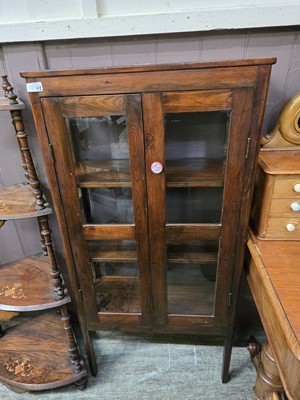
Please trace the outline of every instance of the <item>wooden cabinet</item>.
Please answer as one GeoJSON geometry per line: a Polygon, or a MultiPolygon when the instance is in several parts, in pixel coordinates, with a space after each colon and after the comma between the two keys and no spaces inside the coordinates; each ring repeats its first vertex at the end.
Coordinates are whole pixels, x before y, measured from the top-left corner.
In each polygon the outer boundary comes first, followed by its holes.
{"type": "Polygon", "coordinates": [[[70,301],[70,297],[64,285],[57,263],[51,239],[51,231],[49,227],[48,217],[52,211],[45,199],[38,179],[27,140],[27,133],[23,124],[22,113],[24,105],[13,92],[13,88],[4,75],[3,82],[5,96],[0,98],[0,112],[10,111],[22,157],[22,162],[27,182],[0,188],[0,227],[5,233],[6,221],[33,218],[37,218],[37,233],[41,239],[43,253],[31,256],[0,266],[0,320],[8,320],[22,313],[31,312],[29,320],[23,318],[20,323],[2,330],[0,325],[0,382],[17,392],[32,390],[37,391],[56,388],[74,382],[81,388],[85,387],[87,373],[80,357],[71,325],[67,305],[70,301]]]}
{"type": "Polygon", "coordinates": [[[37,84],[43,91],[30,93],[34,116],[44,156],[51,190],[69,267],[76,272],[80,288],[80,295],[77,299],[82,305],[83,318],[89,331],[116,328],[121,330],[222,335],[226,337],[224,358],[223,381],[227,381],[236,303],[242,266],[251,199],[253,178],[260,138],[260,131],[271,66],[275,59],[260,59],[218,63],[145,66],[95,70],[28,72],[22,73],[30,87],[37,84]]]}
{"type": "Polygon", "coordinates": [[[271,150],[261,150],[259,158],[259,167],[257,172],[252,214],[253,224],[255,231],[259,239],[284,240],[300,240],[300,155],[299,150],[287,149],[273,149],[271,150]]]}

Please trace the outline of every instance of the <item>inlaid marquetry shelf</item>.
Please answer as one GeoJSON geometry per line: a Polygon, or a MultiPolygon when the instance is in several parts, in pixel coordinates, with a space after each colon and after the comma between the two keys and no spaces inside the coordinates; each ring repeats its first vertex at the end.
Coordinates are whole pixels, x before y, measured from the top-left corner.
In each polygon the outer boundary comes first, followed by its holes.
{"type": "Polygon", "coordinates": [[[70,296],[66,293],[63,299],[57,298],[54,292],[52,280],[50,274],[50,269],[49,260],[42,254],[37,256],[32,256],[0,266],[0,310],[9,311],[31,311],[47,309],[60,306],[70,302],[70,296]]]}
{"type": "Polygon", "coordinates": [[[52,213],[51,207],[46,207],[41,210],[37,210],[34,197],[32,193],[32,188],[26,183],[20,183],[15,185],[0,187],[0,220],[24,219],[25,218],[40,217],[38,216],[48,215],[52,213]]]}
{"type": "Polygon", "coordinates": [[[30,312],[28,318],[14,326],[4,329],[0,326],[0,381],[13,391],[45,390],[63,386],[74,382],[81,389],[85,388],[87,372],[82,362],[70,322],[70,317],[67,306],[71,300],[63,281],[57,261],[52,240],[48,217],[52,211],[45,199],[33,161],[28,140],[28,136],[23,121],[22,112],[24,105],[17,97],[8,81],[7,76],[3,76],[2,86],[6,97],[0,97],[0,111],[9,111],[10,113],[21,155],[21,165],[24,171],[26,183],[20,183],[0,188],[0,228],[4,230],[6,221],[36,218],[43,254],[29,256],[0,266],[0,312],[2,317],[9,314],[5,321],[18,315],[22,312],[30,312]],[[33,312],[39,315],[32,319],[33,312]]]}
{"type": "Polygon", "coordinates": [[[1,340],[0,363],[0,381],[9,386],[23,390],[38,390],[51,389],[75,382],[79,384],[80,379],[85,377],[87,373],[85,369],[79,372],[75,370],[74,364],[71,360],[68,348],[67,332],[64,328],[64,324],[59,315],[55,310],[31,319],[13,327],[7,329],[7,333],[1,340]]]}

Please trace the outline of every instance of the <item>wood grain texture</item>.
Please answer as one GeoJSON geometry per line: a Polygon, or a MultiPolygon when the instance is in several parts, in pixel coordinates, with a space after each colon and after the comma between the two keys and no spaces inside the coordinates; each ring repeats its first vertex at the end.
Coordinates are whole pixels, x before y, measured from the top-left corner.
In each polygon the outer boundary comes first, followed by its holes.
{"type": "Polygon", "coordinates": [[[184,70],[184,81],[182,78],[182,71],[175,70],[161,71],[156,67],[157,71],[134,72],[127,74],[110,73],[96,76],[92,74],[76,76],[72,74],[57,76],[39,77],[43,87],[43,92],[40,92],[40,97],[57,96],[74,96],[84,88],[85,95],[108,94],[131,93],[143,92],[183,90],[191,90],[195,89],[195,82],[197,82],[197,89],[225,89],[237,87],[254,86],[257,80],[258,72],[258,67],[249,67],[233,68],[198,69],[184,70]]]}
{"type": "Polygon", "coordinates": [[[223,187],[224,183],[224,159],[194,158],[184,159],[183,157],[176,160],[166,160],[166,187],[223,187]]]}
{"type": "Polygon", "coordinates": [[[130,153],[130,173],[132,184],[132,188],[134,211],[134,225],[137,254],[137,262],[139,274],[140,292],[139,296],[141,304],[142,322],[149,325],[153,319],[153,308],[151,292],[151,275],[149,255],[149,243],[148,220],[145,161],[144,147],[145,149],[144,139],[142,109],[142,100],[140,95],[131,95],[126,97],[125,103],[126,107],[129,153],[130,153]]]}
{"type": "Polygon", "coordinates": [[[32,192],[32,188],[26,183],[22,184],[17,184],[5,187],[0,187],[0,219],[3,220],[19,219],[37,217],[44,215],[48,215],[52,213],[52,210],[48,207],[41,210],[37,210],[32,192]]]}
{"type": "Polygon", "coordinates": [[[0,381],[13,387],[33,391],[49,389],[66,385],[78,381],[88,374],[84,368],[78,373],[76,373],[68,351],[68,339],[62,322],[59,315],[52,312],[42,315],[6,330],[4,336],[1,340],[0,367],[0,381]]]}
{"type": "Polygon", "coordinates": [[[195,91],[191,92],[178,92],[180,93],[173,92],[169,93],[165,92],[163,95],[164,108],[165,112],[197,112],[200,106],[203,112],[211,111],[226,110],[230,110],[232,107],[232,95],[230,91],[195,91]]]}
{"type": "Polygon", "coordinates": [[[233,67],[254,66],[267,64],[267,65],[276,63],[276,58],[261,58],[238,60],[234,60],[206,62],[180,63],[172,64],[168,63],[156,65],[135,66],[121,67],[107,67],[104,69],[93,69],[67,70],[47,71],[21,72],[21,76],[25,78],[36,77],[41,77],[50,75],[53,76],[76,75],[95,74],[93,75],[103,74],[107,74],[112,72],[117,73],[124,73],[126,72],[131,73],[143,71],[162,70],[173,70],[198,69],[228,67],[233,67]]]}
{"type": "Polygon", "coordinates": [[[164,129],[164,119],[162,97],[161,93],[150,93],[148,94],[143,94],[142,100],[143,106],[143,117],[145,141],[145,151],[147,178],[147,198],[150,257],[152,288],[152,294],[155,304],[153,319],[154,325],[163,325],[167,323],[167,275],[166,268],[167,262],[166,257],[167,253],[165,239],[166,208],[165,203],[165,188],[166,182],[165,169],[159,174],[155,174],[151,172],[151,166],[153,162],[159,162],[165,166],[164,129]]]}
{"type": "Polygon", "coordinates": [[[251,232],[247,245],[251,255],[246,271],[249,284],[266,333],[276,361],[284,388],[290,398],[295,400],[299,400],[300,388],[300,316],[299,299],[300,291],[299,272],[297,266],[299,263],[299,247],[298,242],[280,241],[264,241],[256,239],[251,232]]]}
{"type": "Polygon", "coordinates": [[[17,104],[9,104],[9,99],[5,97],[0,97],[0,111],[6,111],[21,110],[25,108],[25,107],[24,103],[20,100],[19,99],[17,104]]]}
{"type": "Polygon", "coordinates": [[[256,175],[256,181],[252,214],[252,224],[256,234],[262,239],[270,240],[274,239],[281,240],[299,240],[299,230],[300,216],[299,212],[291,210],[291,203],[300,203],[300,193],[295,190],[295,185],[300,183],[300,151],[278,150],[274,149],[271,151],[261,151],[259,158],[259,166],[256,175]],[[291,232],[286,229],[287,224],[293,224],[296,229],[291,232]]]}
{"type": "MultiPolygon", "coordinates": [[[[166,183],[167,187],[222,187],[224,183],[224,173],[223,160],[202,158],[194,158],[186,159],[182,158],[177,160],[166,160],[166,183]]],[[[93,187],[131,187],[131,180],[128,160],[105,160],[101,161],[83,161],[75,165],[76,178],[79,186],[84,188],[93,187]]]]}
{"type": "Polygon", "coordinates": [[[221,228],[221,224],[166,224],[166,231],[167,239],[171,241],[199,240],[217,240],[220,236],[221,228]]]}
{"type": "MultiPolygon", "coordinates": [[[[62,202],[64,213],[68,221],[68,225],[64,227],[63,235],[68,234],[69,238],[73,241],[72,252],[73,261],[77,266],[77,271],[78,277],[73,276],[73,279],[79,279],[80,281],[86,307],[87,318],[95,319],[97,313],[95,300],[94,287],[89,285],[93,278],[89,264],[87,247],[82,228],[82,215],[78,195],[78,191],[75,176],[73,156],[66,124],[62,114],[59,101],[55,99],[44,99],[43,106],[49,138],[54,148],[55,160],[63,160],[64,162],[55,163],[55,170],[59,184],[59,197],[62,202]],[[58,118],[53,119],[54,114],[58,118]]],[[[49,141],[47,146],[49,152],[49,141]]]]}
{"type": "Polygon", "coordinates": [[[91,188],[100,187],[131,187],[130,166],[128,160],[107,160],[99,161],[83,161],[75,165],[75,170],[76,178],[79,187],[86,188],[93,187],[91,188]]]}
{"type": "Polygon", "coordinates": [[[84,344],[88,359],[92,375],[96,376],[98,370],[93,345],[87,326],[87,322],[84,311],[82,298],[78,280],[81,276],[75,263],[72,252],[71,245],[67,236],[67,224],[61,200],[59,188],[57,184],[57,178],[54,165],[53,158],[49,145],[49,139],[44,121],[42,106],[36,93],[30,93],[30,100],[34,111],[33,115],[37,130],[39,142],[41,147],[46,169],[48,181],[51,189],[51,194],[56,214],[61,237],[63,238],[62,243],[66,264],[71,286],[72,296],[77,313],[84,344]]]}
{"type": "Polygon", "coordinates": [[[262,168],[267,174],[279,174],[281,175],[286,174],[290,175],[295,174],[299,175],[300,167],[300,160],[299,153],[300,155],[300,150],[286,150],[274,149],[271,151],[264,151],[263,148],[260,152],[259,160],[259,164],[262,168]]]}
{"type": "Polygon", "coordinates": [[[110,240],[125,239],[135,239],[135,225],[121,225],[123,224],[115,225],[98,225],[94,224],[89,225],[85,224],[83,227],[83,233],[86,240],[107,240],[112,239],[110,240]]]}
{"type": "Polygon", "coordinates": [[[70,298],[66,293],[64,298],[59,299],[55,294],[50,273],[50,267],[48,257],[42,256],[35,256],[27,257],[21,260],[10,263],[0,266],[0,309],[11,311],[29,311],[47,309],[59,306],[70,302],[70,298]]]}
{"type": "MultiPolygon", "coordinates": [[[[89,329],[114,328],[137,330],[149,329],[164,332],[197,332],[226,333],[225,360],[223,371],[224,382],[228,376],[236,302],[242,267],[244,245],[250,207],[254,169],[259,146],[260,132],[271,64],[275,60],[247,65],[242,62],[207,64],[199,68],[197,63],[189,66],[145,66],[141,67],[92,71],[47,73],[31,78],[25,74],[28,81],[41,80],[45,91],[31,97],[37,109],[37,118],[44,134],[47,130],[54,152],[54,172],[51,168],[52,186],[58,185],[59,191],[55,190],[55,199],[67,233],[63,237],[70,249],[70,257],[75,264],[83,296],[83,316],[89,329]],[[63,114],[62,102],[68,101],[68,96],[98,96],[124,95],[129,132],[130,164],[135,220],[135,225],[83,225],[77,185],[82,183],[76,174],[63,114]],[[154,307],[147,307],[147,321],[143,321],[136,309],[126,308],[123,315],[112,310],[95,313],[94,282],[89,266],[87,240],[100,240],[137,239],[137,263],[142,265],[140,287],[145,276],[145,285],[140,291],[154,307]],[[225,179],[223,164],[220,160],[179,160],[179,166],[165,158],[165,114],[168,110],[200,112],[219,109],[225,109],[230,117],[227,159],[225,167],[225,179]],[[166,224],[166,189],[168,187],[224,187],[221,224],[166,224]],[[219,254],[204,251],[202,258],[195,252],[189,252],[192,268],[196,268],[196,261],[201,263],[209,260],[211,270],[215,272],[215,263],[218,262],[216,284],[208,280],[209,284],[200,295],[180,278],[174,283],[175,291],[168,290],[167,266],[169,261],[171,269],[175,267],[178,256],[185,257],[187,252],[167,253],[167,240],[175,241],[202,240],[220,240],[219,254]],[[201,312],[207,315],[193,315],[192,305],[187,308],[183,305],[190,291],[193,304],[197,297],[210,299],[209,306],[204,305],[201,312]],[[161,174],[154,174],[151,169],[152,163],[159,161],[163,167],[161,174]],[[37,105],[39,97],[43,107],[43,115],[37,105]],[[128,309],[135,314],[128,317],[128,309]],[[176,314],[176,308],[180,310],[180,314],[176,314]],[[184,310],[192,314],[185,315],[184,310]]],[[[110,180],[94,173],[90,182],[88,172],[82,180],[84,185],[101,184],[101,179],[108,185],[110,180]]],[[[115,305],[121,303],[120,294],[127,285],[125,278],[115,292],[115,305]]],[[[82,115],[89,115],[88,100],[82,102],[82,115]]],[[[189,263],[179,262],[181,268],[190,268],[189,263]]],[[[117,184],[128,185],[128,178],[122,179],[117,184]]],[[[80,106],[78,101],[76,115],[80,116],[80,106]]],[[[75,107],[76,100],[72,99],[70,104],[75,107]]],[[[110,251],[106,255],[114,261],[110,251]]],[[[101,251],[96,258],[101,261],[101,251]]],[[[116,253],[116,261],[121,257],[116,253]]],[[[121,256],[127,257],[126,251],[121,256]]]]}
{"type": "Polygon", "coordinates": [[[61,107],[63,115],[67,117],[94,117],[110,115],[125,115],[125,109],[124,96],[120,95],[121,96],[95,96],[69,97],[61,100],[61,107]]]}

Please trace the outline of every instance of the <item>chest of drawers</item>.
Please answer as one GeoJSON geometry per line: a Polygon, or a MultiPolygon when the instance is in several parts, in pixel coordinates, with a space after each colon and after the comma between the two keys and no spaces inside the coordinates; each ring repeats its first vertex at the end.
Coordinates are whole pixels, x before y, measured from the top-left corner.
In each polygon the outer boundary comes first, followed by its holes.
{"type": "Polygon", "coordinates": [[[260,239],[281,240],[300,240],[300,150],[280,150],[264,151],[262,150],[259,157],[259,161],[258,170],[256,176],[254,200],[252,210],[252,220],[253,226],[257,235],[260,239]]]}

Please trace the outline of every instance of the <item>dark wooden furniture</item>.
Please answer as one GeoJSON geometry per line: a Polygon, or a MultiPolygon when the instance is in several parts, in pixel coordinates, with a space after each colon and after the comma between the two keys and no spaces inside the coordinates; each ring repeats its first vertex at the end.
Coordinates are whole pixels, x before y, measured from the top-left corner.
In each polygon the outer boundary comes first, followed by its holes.
{"type": "Polygon", "coordinates": [[[28,144],[27,137],[22,117],[22,111],[24,105],[13,92],[13,88],[4,75],[3,82],[5,96],[0,99],[0,111],[10,110],[21,153],[22,162],[27,182],[22,184],[17,184],[0,188],[0,228],[5,229],[5,221],[29,218],[37,218],[42,245],[43,254],[28,257],[0,266],[0,319],[7,319],[21,312],[45,311],[39,315],[26,321],[1,331],[0,345],[0,382],[15,391],[40,390],[55,388],[74,382],[81,388],[85,387],[87,373],[80,358],[75,338],[70,323],[70,316],[67,309],[67,305],[70,301],[70,297],[64,286],[57,263],[51,239],[51,231],[49,227],[48,217],[52,212],[45,200],[36,172],[28,144]]]}
{"type": "Polygon", "coordinates": [[[249,255],[246,267],[247,278],[264,327],[268,342],[264,345],[261,354],[259,347],[254,343],[250,343],[250,352],[257,370],[258,375],[254,391],[259,399],[280,398],[280,392],[284,391],[290,400],[300,400],[300,275],[300,246],[298,241],[259,240],[251,231],[247,243],[249,255]]]}
{"type": "Polygon", "coordinates": [[[237,296],[242,268],[253,185],[253,178],[260,140],[260,133],[271,67],[276,59],[257,59],[225,62],[143,66],[89,70],[24,72],[20,75],[26,79],[55,209],[62,237],[69,273],[73,278],[74,292],[91,365],[96,364],[87,331],[110,329],[137,331],[223,335],[225,339],[223,370],[223,383],[228,379],[237,296]]]}

